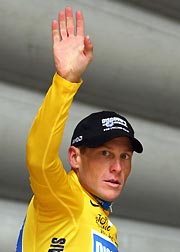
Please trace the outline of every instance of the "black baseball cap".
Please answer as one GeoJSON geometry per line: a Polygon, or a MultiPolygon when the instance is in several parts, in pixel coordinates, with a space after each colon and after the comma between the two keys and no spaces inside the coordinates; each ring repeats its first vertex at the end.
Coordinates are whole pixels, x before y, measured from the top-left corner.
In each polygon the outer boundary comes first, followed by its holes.
{"type": "Polygon", "coordinates": [[[126,118],[112,111],[99,111],[101,112],[97,112],[93,113],[86,117],[78,123],[74,131],[71,141],[71,146],[79,147],[80,146],[85,146],[90,148],[102,146],[105,142],[112,140],[113,138],[120,137],[128,137],[130,138],[132,142],[133,150],[138,153],[142,153],[143,149],[143,147],[141,143],[134,137],[134,131],[131,125],[126,118]]]}

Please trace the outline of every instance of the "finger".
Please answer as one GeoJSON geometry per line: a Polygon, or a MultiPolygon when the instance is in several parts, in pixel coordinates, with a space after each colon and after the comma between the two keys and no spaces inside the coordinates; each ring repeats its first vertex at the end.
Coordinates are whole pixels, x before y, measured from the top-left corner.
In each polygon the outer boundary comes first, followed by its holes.
{"type": "Polygon", "coordinates": [[[59,30],[58,21],[57,20],[53,20],[52,23],[52,37],[54,45],[55,43],[60,41],[60,37],[59,30]]]}
{"type": "Polygon", "coordinates": [[[58,16],[59,20],[59,24],[60,32],[61,39],[66,39],[67,37],[66,22],[65,18],[65,14],[62,10],[61,13],[60,11],[58,16]]]}
{"type": "Polygon", "coordinates": [[[86,36],[84,40],[84,53],[89,60],[90,62],[92,60],[93,56],[93,45],[91,41],[89,36],[86,36]]]}
{"type": "Polygon", "coordinates": [[[71,8],[70,7],[66,7],[65,12],[66,16],[66,20],[67,34],[70,36],[74,35],[74,26],[73,13],[71,8]]]}
{"type": "Polygon", "coordinates": [[[83,15],[81,11],[76,11],[76,34],[80,36],[84,36],[84,20],[83,15]]]}

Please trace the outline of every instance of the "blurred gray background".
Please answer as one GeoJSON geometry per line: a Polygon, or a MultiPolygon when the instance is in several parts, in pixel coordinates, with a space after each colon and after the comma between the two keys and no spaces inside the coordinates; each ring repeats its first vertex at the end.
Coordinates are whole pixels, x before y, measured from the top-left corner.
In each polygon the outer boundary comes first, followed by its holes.
{"type": "Polygon", "coordinates": [[[58,11],[64,9],[67,5],[72,6],[74,10],[81,9],[85,15],[86,33],[90,35],[94,45],[94,60],[83,77],[84,83],[75,98],[66,127],[61,152],[61,156],[65,166],[69,169],[66,154],[72,132],[76,123],[89,113],[103,109],[112,109],[128,117],[135,129],[137,138],[141,139],[144,146],[144,154],[134,154],[132,173],[121,196],[114,204],[112,218],[117,225],[120,233],[118,238],[121,252],[147,252],[151,251],[164,252],[180,252],[180,246],[180,130],[180,3],[176,0],[169,1],[165,0],[91,0],[60,0],[33,0],[29,1],[17,0],[0,0],[0,149],[0,189],[1,251],[14,251],[16,241],[21,224],[26,213],[27,205],[32,195],[25,160],[25,148],[28,132],[38,109],[50,84],[55,70],[52,55],[51,22],[57,15],[58,11]]]}

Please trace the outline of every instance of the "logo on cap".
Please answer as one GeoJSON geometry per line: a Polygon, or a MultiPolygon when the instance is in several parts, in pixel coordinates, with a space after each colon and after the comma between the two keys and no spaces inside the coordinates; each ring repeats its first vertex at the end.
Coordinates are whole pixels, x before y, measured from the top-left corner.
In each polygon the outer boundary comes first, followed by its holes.
{"type": "Polygon", "coordinates": [[[102,130],[106,131],[114,129],[118,129],[123,130],[127,132],[129,132],[127,124],[127,122],[121,118],[117,117],[109,117],[111,118],[106,118],[102,119],[102,126],[105,128],[102,130]],[[125,127],[127,128],[124,128],[125,127]]]}
{"type": "Polygon", "coordinates": [[[84,136],[80,136],[76,137],[74,140],[73,138],[72,144],[78,143],[78,142],[82,141],[83,137],[84,136]]]}

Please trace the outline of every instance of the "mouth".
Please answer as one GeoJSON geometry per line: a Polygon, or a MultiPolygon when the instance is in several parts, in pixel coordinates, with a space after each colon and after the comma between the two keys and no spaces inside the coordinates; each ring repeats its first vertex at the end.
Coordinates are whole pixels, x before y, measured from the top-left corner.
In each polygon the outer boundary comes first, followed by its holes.
{"type": "Polygon", "coordinates": [[[109,186],[114,187],[119,187],[121,185],[120,181],[119,181],[115,179],[111,179],[109,180],[104,180],[106,184],[107,183],[109,186]]]}

